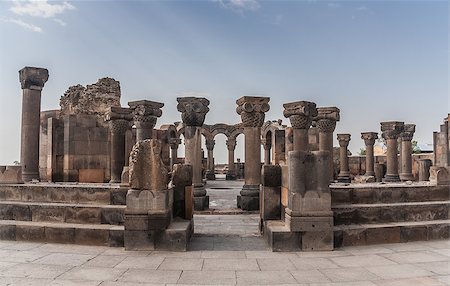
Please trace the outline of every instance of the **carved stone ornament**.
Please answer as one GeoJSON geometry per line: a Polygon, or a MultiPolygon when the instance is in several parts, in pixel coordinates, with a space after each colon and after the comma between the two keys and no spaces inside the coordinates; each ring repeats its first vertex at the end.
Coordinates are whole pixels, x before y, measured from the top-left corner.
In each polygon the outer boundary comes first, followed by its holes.
{"type": "Polygon", "coordinates": [[[261,127],[264,123],[265,116],[265,112],[269,111],[270,107],[268,103],[271,99],[268,97],[261,97],[243,96],[236,101],[237,106],[236,111],[241,117],[242,122],[244,127],[261,127]]]}
{"type": "Polygon", "coordinates": [[[125,134],[125,133],[129,128],[130,130],[130,123],[128,120],[120,119],[113,119],[115,120],[110,120],[109,123],[111,133],[118,134],[125,134]]]}
{"type": "Polygon", "coordinates": [[[378,133],[376,132],[362,132],[361,135],[361,139],[363,139],[365,143],[366,146],[370,146],[375,144],[375,140],[378,139],[378,133]]]}
{"type": "Polygon", "coordinates": [[[210,102],[207,98],[191,97],[180,97],[176,99],[178,103],[177,109],[181,114],[182,119],[183,123],[187,126],[194,126],[201,127],[205,120],[206,114],[210,111],[208,106],[210,102]]]}
{"type": "Polygon", "coordinates": [[[415,125],[413,124],[406,124],[404,125],[404,129],[400,136],[402,140],[403,141],[412,141],[415,131],[415,125]]]}
{"type": "Polygon", "coordinates": [[[349,134],[337,134],[337,139],[339,143],[340,146],[343,147],[348,147],[349,142],[351,139],[351,135],[349,134]]]}
{"type": "Polygon", "coordinates": [[[213,150],[215,145],[215,140],[213,140],[207,139],[205,144],[208,151],[209,150],[213,150]]]}
{"type": "Polygon", "coordinates": [[[21,84],[21,88],[24,89],[42,90],[49,77],[49,75],[48,70],[44,68],[30,67],[25,67],[19,71],[19,79],[21,84]]]}
{"type": "Polygon", "coordinates": [[[403,132],[404,128],[404,122],[390,121],[388,122],[380,122],[381,126],[382,136],[385,139],[397,139],[401,132],[403,132]]]}
{"type": "Polygon", "coordinates": [[[321,107],[317,108],[318,113],[317,116],[314,120],[316,123],[316,125],[319,130],[319,132],[330,133],[334,132],[336,126],[336,122],[340,120],[340,112],[339,108],[335,107],[321,107]]]}
{"type": "Polygon", "coordinates": [[[230,151],[234,151],[236,146],[236,140],[226,140],[227,149],[230,151]]]}
{"type": "Polygon", "coordinates": [[[304,101],[299,101],[283,104],[284,109],[283,115],[290,120],[292,128],[297,129],[309,129],[312,122],[312,118],[317,116],[317,111],[316,104],[312,102],[304,101]]]}

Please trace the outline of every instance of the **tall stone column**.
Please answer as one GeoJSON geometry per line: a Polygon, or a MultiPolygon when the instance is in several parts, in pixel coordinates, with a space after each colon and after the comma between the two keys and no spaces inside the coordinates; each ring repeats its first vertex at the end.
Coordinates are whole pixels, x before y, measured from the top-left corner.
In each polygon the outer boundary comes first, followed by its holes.
{"type": "Polygon", "coordinates": [[[328,161],[329,179],[331,182],[334,181],[334,175],[333,152],[333,133],[336,126],[336,122],[340,120],[340,110],[336,107],[317,107],[318,114],[315,119],[317,127],[319,131],[319,151],[328,151],[330,154],[330,158],[328,161]]]}
{"type": "Polygon", "coordinates": [[[41,92],[49,77],[48,70],[43,68],[29,67],[25,67],[19,71],[19,77],[23,94],[22,99],[22,114],[21,137],[21,152],[20,161],[22,168],[22,181],[27,182],[34,180],[39,180],[39,139],[40,123],[41,101],[41,92]]]}
{"type": "Polygon", "coordinates": [[[283,115],[290,120],[293,131],[293,151],[308,151],[309,149],[308,131],[311,126],[312,122],[312,118],[318,115],[316,104],[312,102],[304,101],[299,101],[283,104],[284,109],[283,115]]]}
{"type": "Polygon", "coordinates": [[[206,140],[207,156],[207,169],[205,175],[207,180],[214,180],[216,179],[215,174],[214,153],[215,139],[208,139],[206,140]]]}
{"type": "Polygon", "coordinates": [[[177,98],[178,103],[177,109],[181,114],[182,120],[185,125],[185,131],[184,135],[185,139],[185,164],[188,164],[192,166],[192,176],[194,199],[194,210],[203,210],[209,207],[209,198],[206,194],[206,191],[202,179],[202,161],[201,138],[201,128],[205,120],[205,116],[209,110],[208,106],[210,102],[206,98],[192,97],[181,97],[177,98]]]}
{"type": "Polygon", "coordinates": [[[134,123],[136,128],[136,142],[138,142],[147,139],[151,139],[154,126],[156,125],[157,118],[163,114],[161,108],[165,105],[162,103],[145,100],[136,101],[128,102],[129,107],[133,110],[134,119],[134,123]]]}
{"type": "Polygon", "coordinates": [[[171,151],[170,161],[171,171],[173,171],[174,164],[176,164],[176,161],[178,157],[178,148],[180,143],[181,145],[181,139],[177,138],[170,138],[169,140],[169,144],[171,151]]]}
{"type": "Polygon", "coordinates": [[[362,133],[361,134],[361,139],[363,139],[365,143],[366,151],[366,171],[365,176],[375,176],[374,167],[374,148],[375,140],[378,139],[378,133],[374,132],[364,132],[362,133]]]}
{"type": "Polygon", "coordinates": [[[349,183],[351,182],[350,175],[349,167],[348,148],[349,142],[351,138],[351,134],[337,134],[337,139],[339,143],[340,147],[340,172],[338,176],[338,182],[349,183]]]}
{"type": "Polygon", "coordinates": [[[401,168],[400,179],[403,181],[413,180],[414,178],[412,172],[412,141],[415,130],[415,124],[405,124],[403,132],[400,134],[401,142],[401,168]]]}
{"type": "Polygon", "coordinates": [[[111,150],[110,154],[111,166],[111,178],[110,183],[121,183],[122,172],[125,165],[126,158],[125,149],[125,135],[126,131],[130,129],[130,122],[132,118],[131,112],[129,108],[114,107],[110,107],[105,116],[106,121],[109,121],[109,126],[111,134],[111,150]]]}
{"type": "Polygon", "coordinates": [[[421,159],[419,160],[418,173],[419,181],[429,181],[430,173],[430,168],[432,164],[432,161],[429,159],[421,159]]]}
{"type": "Polygon", "coordinates": [[[271,149],[272,145],[270,141],[265,141],[267,142],[263,142],[264,154],[264,165],[270,165],[271,163],[271,149]]]}
{"type": "Polygon", "coordinates": [[[236,145],[236,139],[228,139],[226,142],[227,147],[228,151],[228,170],[226,174],[226,180],[236,180],[237,176],[234,161],[234,153],[236,145]]]}
{"type": "Polygon", "coordinates": [[[389,121],[391,122],[381,122],[381,126],[382,136],[386,141],[387,147],[387,152],[386,161],[387,169],[386,174],[384,180],[386,182],[396,182],[400,181],[398,170],[398,153],[397,140],[399,135],[403,130],[404,126],[404,122],[389,121]]]}
{"type": "Polygon", "coordinates": [[[244,210],[259,210],[259,197],[261,178],[261,126],[264,124],[265,114],[270,108],[269,103],[270,98],[266,97],[257,97],[243,96],[235,102],[238,104],[236,111],[241,117],[244,129],[245,143],[245,166],[244,171],[245,175],[245,183],[237,199],[237,203],[238,207],[244,210]]]}

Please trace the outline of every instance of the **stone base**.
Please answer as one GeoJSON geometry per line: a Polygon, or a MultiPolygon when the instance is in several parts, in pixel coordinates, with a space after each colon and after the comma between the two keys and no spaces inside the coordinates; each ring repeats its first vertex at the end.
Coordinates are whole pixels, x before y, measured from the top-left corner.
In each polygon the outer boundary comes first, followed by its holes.
{"type": "Polygon", "coordinates": [[[411,173],[404,173],[399,175],[401,181],[413,181],[414,179],[413,174],[411,173]]]}
{"type": "Polygon", "coordinates": [[[357,183],[363,183],[361,184],[368,183],[374,183],[376,179],[374,178],[376,177],[372,176],[363,175],[361,176],[355,176],[354,181],[352,182],[357,183]]]}
{"type": "Polygon", "coordinates": [[[237,176],[236,173],[226,173],[226,180],[237,180],[237,176]]]}
{"type": "Polygon", "coordinates": [[[350,177],[338,177],[337,181],[340,183],[351,183],[351,181],[350,177]]]}
{"type": "Polygon", "coordinates": [[[385,182],[400,182],[400,178],[399,175],[390,175],[386,174],[382,181],[385,182]]]}
{"type": "Polygon", "coordinates": [[[238,195],[237,198],[237,207],[243,210],[250,211],[260,210],[259,209],[259,195],[258,197],[248,196],[244,196],[238,195]]]}
{"type": "Polygon", "coordinates": [[[209,180],[216,180],[216,177],[214,172],[208,171],[207,171],[205,175],[206,179],[209,180]]]}
{"type": "Polygon", "coordinates": [[[0,184],[23,184],[22,177],[22,167],[20,166],[0,166],[0,184]]]}
{"type": "Polygon", "coordinates": [[[125,230],[124,234],[125,246],[125,250],[131,250],[135,251],[140,250],[153,250],[176,251],[186,251],[191,237],[193,233],[193,220],[188,220],[176,219],[164,230],[152,230],[148,231],[142,230],[125,230]]]}
{"type": "Polygon", "coordinates": [[[194,210],[197,211],[201,211],[205,210],[209,208],[209,196],[202,196],[198,197],[194,197],[194,210]]]}

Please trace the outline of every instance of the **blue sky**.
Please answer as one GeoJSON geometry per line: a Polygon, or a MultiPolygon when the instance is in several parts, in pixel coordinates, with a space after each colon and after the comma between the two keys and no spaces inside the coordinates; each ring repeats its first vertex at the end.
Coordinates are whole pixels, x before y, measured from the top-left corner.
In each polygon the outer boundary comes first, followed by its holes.
{"type": "MultiPolygon", "coordinates": [[[[176,97],[186,95],[206,96],[212,103],[205,123],[236,123],[241,120],[235,111],[235,100],[243,95],[262,95],[271,97],[271,108],[265,119],[282,119],[283,103],[300,100],[314,101],[319,106],[338,106],[341,110],[341,118],[335,133],[351,133],[350,150],[355,152],[365,145],[359,136],[362,131],[380,131],[379,121],[398,120],[417,124],[415,139],[421,144],[432,143],[432,132],[437,130],[450,109],[448,92],[449,42],[449,1],[288,1],[224,0],[219,1],[70,1],[66,2],[26,1],[0,2],[0,158],[0,164],[9,164],[19,159],[21,102],[21,92],[17,71],[26,65],[49,68],[50,78],[43,90],[42,110],[58,108],[60,97],[69,86],[77,84],[90,84],[105,76],[113,77],[121,82],[123,107],[131,100],[146,99],[164,102],[163,115],[158,121],[158,125],[180,120],[180,115],[176,110],[176,97]]],[[[216,162],[226,162],[225,137],[217,137],[216,162]]],[[[242,137],[235,156],[243,158],[242,137]]]]}

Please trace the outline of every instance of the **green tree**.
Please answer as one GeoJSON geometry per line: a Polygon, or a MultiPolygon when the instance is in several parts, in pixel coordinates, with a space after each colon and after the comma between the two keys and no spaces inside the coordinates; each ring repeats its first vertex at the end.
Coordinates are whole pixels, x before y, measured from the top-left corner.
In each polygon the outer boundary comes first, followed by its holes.
{"type": "Polygon", "coordinates": [[[359,152],[357,153],[361,156],[365,156],[366,154],[366,149],[364,148],[360,148],[359,152]]]}

